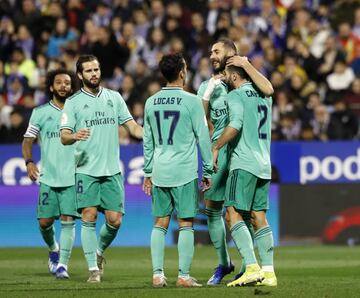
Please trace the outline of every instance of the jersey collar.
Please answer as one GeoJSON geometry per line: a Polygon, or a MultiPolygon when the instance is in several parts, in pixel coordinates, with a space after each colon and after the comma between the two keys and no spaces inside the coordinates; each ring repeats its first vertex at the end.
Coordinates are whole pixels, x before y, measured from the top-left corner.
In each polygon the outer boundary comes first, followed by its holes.
{"type": "Polygon", "coordinates": [[[100,86],[99,88],[99,92],[95,95],[89,92],[88,92],[83,88],[81,88],[81,91],[89,96],[93,97],[94,98],[99,97],[101,94],[103,89],[104,88],[100,86]]]}
{"type": "Polygon", "coordinates": [[[50,106],[51,106],[57,110],[59,111],[63,111],[58,107],[51,101],[49,101],[50,106]]]}
{"type": "Polygon", "coordinates": [[[179,87],[162,87],[162,90],[183,90],[183,88],[179,87]]]}

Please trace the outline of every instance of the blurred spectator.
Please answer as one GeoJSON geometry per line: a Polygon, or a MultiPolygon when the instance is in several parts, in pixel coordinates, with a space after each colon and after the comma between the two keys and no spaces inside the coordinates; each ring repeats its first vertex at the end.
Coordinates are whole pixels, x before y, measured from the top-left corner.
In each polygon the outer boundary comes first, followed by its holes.
{"type": "Polygon", "coordinates": [[[101,1],[97,4],[96,8],[96,12],[93,14],[92,19],[96,27],[106,27],[110,25],[112,15],[112,11],[108,5],[105,1],[101,1]]]}
{"type": "Polygon", "coordinates": [[[354,138],[358,133],[359,125],[358,120],[355,114],[347,107],[345,102],[340,98],[334,102],[334,110],[330,117],[330,121],[328,129],[328,136],[330,140],[350,140],[354,138]]]}
{"type": "Polygon", "coordinates": [[[355,58],[358,52],[358,48],[360,47],[360,39],[355,35],[352,32],[350,23],[346,21],[347,22],[342,22],[338,27],[339,37],[339,41],[342,48],[345,51],[346,55],[346,61],[347,63],[351,63],[355,58]]]}
{"type": "Polygon", "coordinates": [[[314,141],[318,140],[318,139],[313,130],[313,127],[308,123],[303,123],[301,127],[300,138],[300,140],[305,141],[314,141]]]}
{"type": "Polygon", "coordinates": [[[2,16],[0,22],[0,59],[4,61],[10,60],[9,59],[14,46],[15,32],[15,26],[13,20],[11,19],[7,16],[2,16]]]}
{"type": "Polygon", "coordinates": [[[145,10],[139,7],[140,8],[136,8],[133,12],[133,17],[135,24],[135,31],[137,36],[141,36],[142,38],[146,39],[148,35],[148,31],[150,27],[150,25],[147,14],[146,14],[145,10]]]}
{"type": "Polygon", "coordinates": [[[0,143],[6,144],[6,143],[10,144],[11,143],[21,143],[23,139],[23,136],[26,130],[27,126],[22,115],[21,114],[18,110],[13,110],[10,114],[10,126],[8,129],[5,125],[0,128],[0,143]]]}
{"type": "Polygon", "coordinates": [[[84,28],[85,16],[86,16],[85,11],[85,7],[84,2],[83,4],[81,0],[68,0],[66,6],[66,17],[68,21],[69,27],[78,31],[82,32],[84,28]]]}
{"type": "Polygon", "coordinates": [[[127,105],[131,107],[133,105],[135,101],[139,101],[140,97],[140,95],[135,87],[135,85],[133,77],[130,75],[125,75],[122,82],[121,88],[119,91],[123,98],[127,104],[127,105]]]}
{"type": "Polygon", "coordinates": [[[152,19],[151,23],[152,27],[160,27],[164,20],[165,16],[165,11],[163,3],[161,0],[154,0],[150,2],[151,8],[151,15],[152,19]]]}
{"type": "Polygon", "coordinates": [[[19,74],[23,75],[31,85],[33,74],[33,73],[36,67],[35,62],[31,59],[26,57],[22,48],[15,48],[12,53],[11,59],[11,63],[9,63],[5,64],[5,74],[8,75],[13,74],[15,70],[18,74],[19,74]],[[15,66],[16,70],[14,68],[15,66]],[[10,65],[13,64],[12,66],[10,65]]]}
{"type": "Polygon", "coordinates": [[[334,99],[336,97],[340,94],[343,94],[345,90],[347,90],[350,86],[352,82],[355,78],[355,76],[352,69],[346,65],[345,61],[343,60],[339,60],[335,62],[334,71],[330,74],[327,77],[326,81],[328,85],[329,91],[327,97],[327,102],[331,103],[334,99]]]}
{"type": "Polygon", "coordinates": [[[40,30],[41,26],[42,25],[40,21],[41,19],[41,15],[40,11],[36,8],[35,1],[36,0],[22,0],[21,3],[21,9],[16,11],[14,15],[14,19],[17,26],[21,24],[25,25],[27,28],[31,28],[31,32],[32,32],[35,38],[39,37],[40,30]]]}
{"type": "Polygon", "coordinates": [[[280,125],[281,133],[283,136],[285,140],[295,140],[299,139],[300,132],[301,128],[301,121],[297,118],[295,113],[293,112],[289,112],[280,116],[280,125]]]}
{"type": "Polygon", "coordinates": [[[98,30],[98,41],[94,45],[92,52],[98,59],[100,63],[102,72],[102,78],[106,81],[112,78],[114,74],[114,69],[117,67],[124,69],[129,57],[129,48],[119,45],[111,31],[109,27],[100,27],[98,30]]]}
{"type": "Polygon", "coordinates": [[[23,101],[24,97],[27,87],[27,85],[24,77],[14,74],[10,74],[12,75],[9,75],[6,81],[6,86],[5,99],[8,104],[13,106],[14,105],[19,105],[23,104],[23,101]]]}
{"type": "Polygon", "coordinates": [[[280,90],[274,94],[274,104],[272,110],[272,114],[273,128],[276,128],[282,116],[286,114],[295,110],[293,103],[290,101],[288,93],[284,90],[280,90]]]}
{"type": "Polygon", "coordinates": [[[358,7],[354,12],[354,23],[352,29],[353,34],[358,38],[360,39],[360,7],[358,7]]]}
{"type": "Polygon", "coordinates": [[[58,57],[65,52],[66,49],[72,49],[77,50],[77,41],[76,43],[77,36],[73,29],[69,28],[67,20],[64,18],[59,18],[56,22],[55,29],[49,40],[47,52],[47,56],[50,58],[58,57]]]}
{"type": "Polygon", "coordinates": [[[132,73],[133,79],[134,77],[135,88],[138,90],[145,90],[148,83],[153,72],[151,72],[147,66],[146,61],[143,59],[139,59],[136,64],[134,71],[132,73]]]}
{"type": "Polygon", "coordinates": [[[352,83],[351,88],[344,97],[343,99],[345,103],[349,108],[351,110],[356,114],[359,120],[360,120],[360,77],[357,77],[352,83]]]}
{"type": "Polygon", "coordinates": [[[160,28],[155,27],[150,30],[149,30],[146,44],[145,45],[142,53],[142,57],[146,62],[147,66],[152,70],[156,69],[163,53],[168,51],[168,46],[166,43],[165,36],[163,30],[160,28]]]}
{"type": "Polygon", "coordinates": [[[329,112],[327,110],[326,106],[322,104],[315,106],[314,109],[314,117],[310,122],[313,128],[315,134],[319,140],[325,141],[329,140],[327,135],[330,118],[329,112]]]}
{"type": "Polygon", "coordinates": [[[34,40],[28,29],[25,25],[21,25],[18,27],[17,34],[17,39],[15,43],[16,48],[17,47],[22,48],[23,51],[26,57],[31,59],[33,55],[34,45],[34,40]]]}
{"type": "Polygon", "coordinates": [[[10,118],[10,113],[12,112],[13,108],[13,107],[7,104],[5,99],[4,96],[0,94],[0,130],[2,126],[7,127],[5,128],[9,129],[11,125],[10,118]]]}
{"type": "Polygon", "coordinates": [[[212,69],[209,58],[207,57],[202,57],[197,67],[196,66],[196,71],[194,76],[192,80],[192,86],[193,90],[198,90],[199,87],[202,82],[209,79],[211,77],[212,73],[212,69]]]}
{"type": "Polygon", "coordinates": [[[320,95],[317,91],[313,92],[308,95],[306,104],[301,113],[301,118],[303,122],[308,122],[315,118],[315,111],[316,107],[322,104],[320,95]]]}

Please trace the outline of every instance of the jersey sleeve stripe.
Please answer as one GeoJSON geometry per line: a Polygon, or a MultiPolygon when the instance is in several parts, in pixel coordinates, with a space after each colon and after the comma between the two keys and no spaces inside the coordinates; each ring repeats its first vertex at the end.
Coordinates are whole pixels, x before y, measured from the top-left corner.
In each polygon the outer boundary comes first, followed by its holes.
{"type": "Polygon", "coordinates": [[[64,129],[68,129],[72,131],[73,133],[74,129],[72,127],[66,126],[62,126],[61,125],[60,130],[64,129]]]}
{"type": "Polygon", "coordinates": [[[121,125],[131,120],[133,120],[133,117],[130,117],[120,123],[120,125],[121,125]]]}

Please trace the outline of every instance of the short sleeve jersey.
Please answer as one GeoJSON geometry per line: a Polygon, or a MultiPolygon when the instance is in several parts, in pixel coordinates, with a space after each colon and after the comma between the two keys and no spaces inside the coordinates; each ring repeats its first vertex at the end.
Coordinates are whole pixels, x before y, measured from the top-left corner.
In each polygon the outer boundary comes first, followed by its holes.
{"type": "Polygon", "coordinates": [[[107,176],[111,176],[120,172],[120,162],[119,139],[118,126],[132,119],[132,117],[123,98],[119,93],[109,89],[101,87],[97,95],[94,95],[82,89],[67,100],[64,107],[61,122],[61,129],[68,129],[75,132],[82,128],[86,128],[90,129],[90,137],[84,141],[79,141],[75,143],[75,150],[76,172],[96,177],[107,176]]]}
{"type": "Polygon", "coordinates": [[[239,130],[239,136],[232,144],[234,147],[231,155],[230,166],[230,171],[237,169],[242,169],[247,171],[260,178],[267,179],[271,179],[270,145],[271,143],[271,120],[272,98],[261,97],[253,87],[251,83],[246,83],[228,94],[229,114],[229,126],[239,130]]]}
{"type": "MultiPolygon", "coordinates": [[[[210,117],[211,121],[214,126],[214,129],[212,137],[212,142],[218,139],[226,126],[227,126],[228,122],[228,110],[227,97],[228,90],[226,84],[222,81],[221,84],[216,87],[210,98],[209,106],[210,112],[210,117]]],[[[202,101],[202,99],[209,82],[209,80],[202,82],[200,86],[197,95],[202,101]]]]}
{"type": "Polygon", "coordinates": [[[151,97],[147,99],[145,107],[144,126],[144,168],[145,176],[152,177],[152,184],[163,187],[174,187],[183,185],[197,178],[198,176],[198,158],[197,145],[198,143],[203,163],[203,177],[211,177],[212,171],[212,159],[210,138],[205,115],[201,102],[196,96],[177,87],[168,87],[162,89],[151,97]]]}
{"type": "Polygon", "coordinates": [[[64,146],[61,142],[59,129],[62,110],[51,102],[50,102],[34,109],[32,112],[28,128],[24,136],[26,138],[39,138],[41,150],[41,165],[40,182],[53,187],[67,187],[75,184],[75,173],[74,146],[64,146]]]}

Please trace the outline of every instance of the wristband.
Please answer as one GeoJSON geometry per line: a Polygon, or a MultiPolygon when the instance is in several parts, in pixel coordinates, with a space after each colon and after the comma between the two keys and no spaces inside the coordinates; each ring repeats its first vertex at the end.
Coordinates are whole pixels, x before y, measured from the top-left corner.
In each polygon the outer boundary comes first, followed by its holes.
{"type": "Polygon", "coordinates": [[[25,163],[26,167],[29,163],[33,163],[35,162],[31,159],[27,159],[26,161],[25,159],[25,163]]]}

